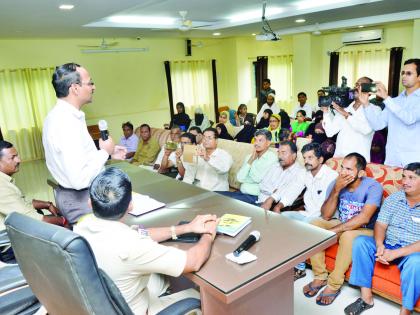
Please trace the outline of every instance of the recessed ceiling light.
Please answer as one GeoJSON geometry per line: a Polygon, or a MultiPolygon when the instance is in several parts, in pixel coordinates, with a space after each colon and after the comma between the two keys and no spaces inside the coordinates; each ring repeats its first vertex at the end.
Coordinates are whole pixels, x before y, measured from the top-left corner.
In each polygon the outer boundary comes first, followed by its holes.
{"type": "Polygon", "coordinates": [[[168,17],[139,16],[129,15],[125,16],[123,15],[119,15],[117,16],[112,16],[108,18],[109,21],[114,23],[127,24],[151,25],[172,25],[175,23],[176,19],[168,17]]]}
{"type": "Polygon", "coordinates": [[[60,5],[59,8],[59,9],[64,10],[70,10],[74,8],[74,5],[66,4],[62,4],[64,5],[60,5]]]}
{"type": "Polygon", "coordinates": [[[295,22],[298,23],[303,23],[307,21],[304,19],[296,19],[295,22]]]}
{"type": "Polygon", "coordinates": [[[211,35],[217,36],[220,36],[222,34],[220,32],[216,32],[211,35]]]}
{"type": "Polygon", "coordinates": [[[362,28],[364,27],[364,25],[360,25],[357,27],[362,28]]]}

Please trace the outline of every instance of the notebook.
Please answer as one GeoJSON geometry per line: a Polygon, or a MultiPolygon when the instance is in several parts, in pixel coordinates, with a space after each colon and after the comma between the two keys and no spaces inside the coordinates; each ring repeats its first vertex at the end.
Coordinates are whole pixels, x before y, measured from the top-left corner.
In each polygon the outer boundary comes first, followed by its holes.
{"type": "Polygon", "coordinates": [[[251,223],[251,217],[244,216],[240,215],[230,214],[224,214],[221,218],[219,223],[217,227],[217,232],[220,233],[228,235],[234,237],[249,224],[251,223]]]}
{"type": "Polygon", "coordinates": [[[138,216],[157,209],[161,208],[165,206],[165,204],[154,199],[149,197],[149,196],[136,193],[137,192],[132,192],[133,210],[129,212],[131,214],[135,216],[138,216]]]}

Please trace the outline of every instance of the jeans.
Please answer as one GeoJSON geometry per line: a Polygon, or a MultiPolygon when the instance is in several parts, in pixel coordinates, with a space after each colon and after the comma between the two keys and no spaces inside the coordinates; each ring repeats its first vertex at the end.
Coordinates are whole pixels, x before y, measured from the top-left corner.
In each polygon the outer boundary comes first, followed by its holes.
{"type": "Polygon", "coordinates": [[[249,204],[256,205],[256,201],[258,200],[258,196],[251,195],[242,193],[243,192],[237,191],[233,192],[227,191],[218,191],[216,192],[220,194],[229,197],[245,202],[249,204]]]}
{"type": "MultiPolygon", "coordinates": [[[[353,255],[352,269],[349,281],[350,284],[361,287],[370,288],[372,287],[372,280],[375,263],[376,244],[373,237],[365,236],[358,236],[353,243],[353,255]]],[[[397,264],[400,271],[402,302],[403,307],[411,311],[415,305],[420,296],[420,253],[418,252],[397,259],[392,263],[397,264]]],[[[390,249],[395,249],[395,246],[391,246],[385,243],[385,248],[390,249]]]]}

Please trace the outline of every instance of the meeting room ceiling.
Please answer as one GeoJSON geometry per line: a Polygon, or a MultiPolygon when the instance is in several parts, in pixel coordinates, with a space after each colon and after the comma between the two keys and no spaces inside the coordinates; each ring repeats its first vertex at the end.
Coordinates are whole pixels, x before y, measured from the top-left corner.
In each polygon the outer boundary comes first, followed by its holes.
{"type": "MultiPolygon", "coordinates": [[[[220,33],[220,37],[241,36],[251,36],[261,32],[261,21],[262,1],[252,0],[123,0],[116,1],[100,0],[3,0],[0,3],[0,38],[61,38],[104,37],[108,38],[123,37],[182,37],[201,38],[214,37],[213,33],[220,33]],[[70,10],[59,10],[61,4],[71,4],[75,7],[70,10]],[[179,11],[185,11],[183,20],[179,11]]],[[[344,29],[382,25],[392,22],[420,18],[420,0],[278,0],[267,0],[266,15],[273,30],[283,35],[296,33],[320,31],[324,33],[344,29]],[[297,23],[296,19],[304,19],[305,22],[297,23]]]]}

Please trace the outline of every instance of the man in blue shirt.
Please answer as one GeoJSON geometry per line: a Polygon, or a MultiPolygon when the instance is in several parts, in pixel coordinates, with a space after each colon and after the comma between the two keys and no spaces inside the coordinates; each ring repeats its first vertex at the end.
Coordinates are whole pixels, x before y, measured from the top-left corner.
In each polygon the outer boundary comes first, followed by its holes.
{"type": "Polygon", "coordinates": [[[321,213],[322,219],[316,219],[310,223],[336,233],[339,244],[336,257],[334,270],[329,274],[326,268],[325,261],[325,252],[323,251],[311,257],[311,264],[315,279],[303,288],[303,292],[306,297],[314,297],[323,286],[328,285],[317,297],[316,303],[320,305],[330,305],[340,293],[340,290],[345,278],[345,273],[348,269],[352,261],[352,252],[351,252],[353,240],[360,235],[374,235],[372,230],[375,219],[375,216],[380,206],[383,192],[382,186],[375,180],[365,176],[366,160],[360,153],[350,153],[344,158],[338,178],[329,185],[326,195],[327,197],[321,208],[321,213]]]}
{"type": "Polygon", "coordinates": [[[400,271],[402,298],[402,306],[400,315],[410,314],[420,296],[420,162],[408,164],[404,169],[402,181],[403,190],[394,193],[386,199],[379,214],[374,230],[374,237],[360,236],[353,242],[353,262],[350,283],[357,286],[361,287],[361,297],[345,308],[345,313],[349,315],[359,314],[366,309],[373,307],[372,282],[375,261],[386,265],[397,264],[400,271]]]}
{"type": "Polygon", "coordinates": [[[388,136],[386,148],[386,158],[384,163],[387,165],[403,167],[409,163],[416,162],[420,155],[420,59],[410,59],[405,62],[401,73],[402,85],[406,88],[398,97],[394,98],[389,97],[386,89],[383,83],[377,82],[377,91],[376,95],[384,99],[385,108],[379,116],[374,105],[369,105],[368,95],[360,93],[365,115],[371,127],[375,130],[380,130],[388,126],[388,136]]]}

